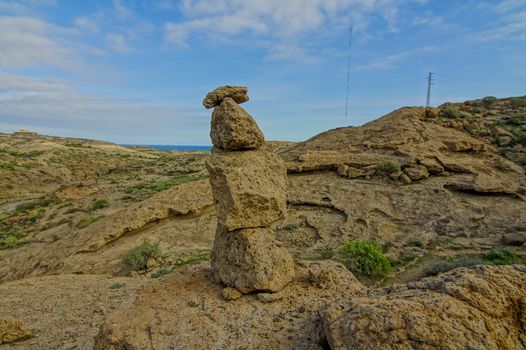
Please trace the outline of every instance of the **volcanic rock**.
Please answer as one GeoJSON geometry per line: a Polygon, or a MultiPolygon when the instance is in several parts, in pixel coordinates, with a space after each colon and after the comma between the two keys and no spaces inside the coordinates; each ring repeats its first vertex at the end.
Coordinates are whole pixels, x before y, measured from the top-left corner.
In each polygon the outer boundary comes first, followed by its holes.
{"type": "Polygon", "coordinates": [[[229,86],[227,85],[216,88],[214,91],[208,93],[203,102],[203,106],[208,109],[218,106],[225,98],[229,98],[233,99],[236,103],[240,104],[245,102],[249,100],[247,87],[239,86],[229,86]]]}
{"type": "Polygon", "coordinates": [[[260,294],[248,294],[236,300],[225,301],[221,295],[224,288],[213,281],[208,263],[181,268],[161,279],[152,280],[151,285],[144,288],[134,302],[108,312],[96,338],[94,350],[108,350],[141,349],[146,350],[175,348],[180,349],[323,349],[325,335],[318,311],[337,300],[352,297],[363,293],[364,287],[349,270],[339,263],[330,260],[297,264],[295,279],[277,294],[278,299],[265,293],[265,302],[261,302],[260,294]],[[189,305],[188,300],[196,301],[189,305]]]}
{"type": "Polygon", "coordinates": [[[226,152],[214,149],[207,163],[213,195],[216,202],[216,210],[220,226],[229,231],[245,228],[268,226],[278,220],[284,218],[286,207],[286,170],[282,160],[276,155],[265,150],[255,150],[240,152],[226,152]]]}
{"type": "Polygon", "coordinates": [[[0,344],[4,344],[19,341],[26,339],[32,335],[24,323],[21,321],[9,316],[5,316],[7,317],[0,318],[0,344]]]}
{"type": "Polygon", "coordinates": [[[263,291],[276,292],[280,290],[291,281],[294,274],[294,264],[291,256],[286,249],[277,246],[273,231],[269,228],[260,228],[242,229],[237,231],[227,232],[218,228],[213,250],[211,265],[216,278],[229,286],[233,286],[243,293],[249,293],[255,291],[263,291]]]}
{"type": "Polygon", "coordinates": [[[526,241],[526,231],[516,231],[518,232],[507,233],[503,235],[502,236],[501,240],[503,244],[517,246],[523,245],[526,241]]]}
{"type": "Polygon", "coordinates": [[[403,285],[393,286],[380,291],[371,291],[367,297],[360,297],[336,303],[330,306],[323,317],[324,326],[331,349],[455,349],[522,349],[526,341],[526,331],[524,327],[526,306],[526,267],[518,266],[479,266],[457,269],[446,274],[403,285]]]}
{"type": "Polygon", "coordinates": [[[414,167],[409,167],[404,169],[404,171],[409,177],[410,179],[415,181],[423,179],[429,177],[429,174],[425,166],[416,166],[414,167]]]}
{"type": "Polygon", "coordinates": [[[231,98],[225,98],[218,107],[215,108],[212,114],[210,137],[214,146],[226,150],[232,150],[255,149],[260,148],[264,142],[264,136],[253,118],[231,98]]]}

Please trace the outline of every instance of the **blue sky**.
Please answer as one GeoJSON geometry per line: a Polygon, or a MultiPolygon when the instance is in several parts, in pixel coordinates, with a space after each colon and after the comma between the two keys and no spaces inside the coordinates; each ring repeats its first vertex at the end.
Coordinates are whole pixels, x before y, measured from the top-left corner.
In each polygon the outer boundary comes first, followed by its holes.
{"type": "Polygon", "coordinates": [[[500,97],[526,95],[526,0],[234,0],[92,0],[22,0],[16,1],[0,0],[0,132],[26,128],[46,134],[107,140],[119,143],[152,144],[209,144],[210,110],[203,109],[201,102],[208,91],[225,84],[248,86],[251,100],[242,106],[256,118],[268,140],[304,140],[320,132],[345,125],[345,97],[349,27],[353,25],[349,125],[360,125],[405,105],[421,105],[425,103],[427,72],[434,71],[436,80],[432,95],[432,105],[493,95],[500,97]]]}

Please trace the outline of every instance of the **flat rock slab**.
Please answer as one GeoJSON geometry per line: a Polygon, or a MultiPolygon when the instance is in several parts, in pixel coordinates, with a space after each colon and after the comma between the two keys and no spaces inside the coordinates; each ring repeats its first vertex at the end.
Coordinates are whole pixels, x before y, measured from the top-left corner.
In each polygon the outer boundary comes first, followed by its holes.
{"type": "Polygon", "coordinates": [[[329,261],[321,261],[296,266],[296,280],[280,292],[281,299],[265,303],[259,300],[256,294],[245,295],[237,300],[226,301],[222,295],[223,285],[214,283],[209,265],[205,263],[177,271],[153,281],[142,290],[133,305],[111,312],[106,318],[95,341],[95,350],[156,349],[324,349],[324,338],[322,326],[318,311],[326,305],[339,298],[348,298],[361,294],[364,288],[343,265],[329,261]]]}
{"type": "Polygon", "coordinates": [[[213,145],[225,150],[232,150],[255,149],[260,148],[264,142],[264,136],[253,117],[230,98],[225,98],[218,107],[215,108],[212,114],[210,135],[213,145]]]}
{"type": "Polygon", "coordinates": [[[233,152],[213,151],[207,163],[213,195],[216,203],[216,209],[219,225],[227,231],[231,231],[243,228],[265,227],[280,219],[284,218],[286,209],[286,169],[283,162],[277,155],[261,149],[249,151],[233,152]]]}
{"type": "Polygon", "coordinates": [[[218,106],[226,98],[230,98],[239,104],[243,103],[249,100],[247,87],[241,86],[233,86],[225,85],[217,88],[211,92],[209,92],[203,101],[203,106],[208,109],[218,106]]]}
{"type": "Polygon", "coordinates": [[[523,349],[526,342],[525,314],[526,308],[526,268],[522,266],[479,266],[457,269],[445,274],[400,286],[395,285],[378,291],[371,291],[369,296],[347,299],[333,305],[324,313],[324,324],[328,340],[332,350],[349,349],[523,349]]]}
{"type": "Polygon", "coordinates": [[[212,256],[212,266],[216,280],[221,281],[228,286],[234,287],[244,294],[256,291],[278,292],[290,282],[294,275],[294,263],[292,257],[286,249],[278,246],[272,229],[266,228],[243,229],[230,232],[222,231],[219,227],[215,240],[212,256]]]}

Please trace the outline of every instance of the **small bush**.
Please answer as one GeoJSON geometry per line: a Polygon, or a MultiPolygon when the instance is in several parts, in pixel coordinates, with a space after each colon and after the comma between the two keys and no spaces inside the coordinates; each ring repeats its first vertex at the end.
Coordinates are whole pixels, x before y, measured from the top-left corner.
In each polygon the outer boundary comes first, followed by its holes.
{"type": "Polygon", "coordinates": [[[526,107],[526,97],[513,97],[512,99],[511,97],[510,103],[512,107],[512,108],[517,109],[517,108],[526,107]]]}
{"type": "Polygon", "coordinates": [[[427,276],[435,276],[441,273],[447,272],[456,268],[463,267],[468,267],[481,264],[490,265],[500,265],[521,264],[523,261],[520,256],[504,248],[495,248],[487,254],[475,255],[468,255],[458,256],[448,260],[435,262],[425,270],[427,276]]]}
{"type": "Polygon", "coordinates": [[[0,169],[11,170],[9,171],[14,171],[17,164],[16,162],[7,162],[3,163],[0,163],[0,169]]]}
{"type": "Polygon", "coordinates": [[[440,115],[443,117],[450,119],[455,119],[462,118],[462,113],[457,109],[453,107],[449,106],[444,108],[440,111],[440,115]]]}
{"type": "Polygon", "coordinates": [[[337,251],[337,253],[341,261],[353,272],[361,275],[370,276],[376,276],[380,277],[388,275],[392,270],[390,262],[384,255],[380,246],[375,242],[363,240],[356,241],[346,241],[341,245],[337,251]]]}
{"type": "Polygon", "coordinates": [[[478,256],[462,256],[464,257],[457,258],[451,261],[441,261],[435,262],[428,267],[425,271],[426,276],[435,276],[441,273],[447,272],[456,268],[463,267],[468,267],[481,264],[486,264],[482,257],[478,256]]]}
{"type": "Polygon", "coordinates": [[[161,268],[151,274],[151,278],[158,278],[164,275],[166,275],[171,273],[174,271],[171,269],[165,268],[161,268]]]}
{"type": "Polygon", "coordinates": [[[483,104],[485,108],[489,108],[495,104],[498,100],[496,97],[492,96],[487,96],[482,99],[482,104],[483,104]]]}
{"type": "Polygon", "coordinates": [[[16,248],[23,244],[19,239],[20,238],[14,235],[8,235],[8,236],[0,238],[0,250],[7,249],[11,249],[16,248]]]}
{"type": "Polygon", "coordinates": [[[381,161],[377,163],[376,170],[380,173],[386,175],[388,175],[396,172],[401,170],[400,165],[396,160],[384,160],[386,161],[381,161]]]}
{"type": "Polygon", "coordinates": [[[180,175],[170,179],[164,180],[159,180],[148,182],[141,183],[131,186],[126,189],[126,193],[130,194],[133,199],[142,200],[149,197],[158,192],[163,191],[175,186],[189,182],[198,180],[206,178],[202,176],[184,175],[180,175]]]}
{"type": "Polygon", "coordinates": [[[137,270],[147,270],[147,263],[150,258],[158,259],[161,255],[160,248],[158,244],[153,244],[145,242],[137,247],[133,249],[122,258],[125,264],[137,270]]]}
{"type": "Polygon", "coordinates": [[[96,200],[91,207],[90,210],[93,211],[101,209],[108,207],[110,205],[108,201],[104,199],[98,199],[100,200],[96,200]]]}
{"type": "Polygon", "coordinates": [[[98,217],[90,215],[80,220],[78,224],[77,225],[78,228],[84,228],[99,220],[103,216],[98,216],[98,217]]]}
{"type": "Polygon", "coordinates": [[[208,251],[204,251],[188,256],[184,257],[180,257],[175,263],[176,268],[177,267],[181,267],[183,266],[197,264],[205,261],[209,261],[211,258],[211,253],[208,251]]]}
{"type": "Polygon", "coordinates": [[[124,285],[124,283],[121,283],[117,282],[115,283],[114,283],[108,288],[113,289],[119,289],[123,287],[124,285]]]}
{"type": "Polygon", "coordinates": [[[334,255],[334,251],[330,249],[325,249],[327,250],[322,250],[320,253],[320,257],[323,259],[331,259],[334,255]]]}
{"type": "Polygon", "coordinates": [[[504,248],[495,248],[489,253],[485,256],[485,260],[493,264],[497,265],[501,265],[518,264],[522,262],[522,259],[516,254],[504,248]]]}

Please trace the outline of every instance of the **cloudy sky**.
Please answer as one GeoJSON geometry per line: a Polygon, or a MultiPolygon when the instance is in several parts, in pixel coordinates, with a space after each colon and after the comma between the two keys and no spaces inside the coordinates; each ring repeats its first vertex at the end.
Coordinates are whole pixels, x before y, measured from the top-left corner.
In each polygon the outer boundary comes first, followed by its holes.
{"type": "Polygon", "coordinates": [[[154,0],[97,0],[89,1],[57,0],[0,0],[0,132],[10,132],[20,128],[28,128],[45,134],[100,139],[120,143],[205,145],[210,143],[208,137],[210,112],[201,106],[205,94],[219,85],[230,84],[248,85],[251,100],[243,105],[258,121],[268,139],[303,140],[327,129],[347,125],[359,125],[405,105],[421,105],[425,103],[427,72],[437,74],[432,96],[432,105],[493,95],[500,97],[526,95],[526,1],[522,0],[154,0]],[[350,86],[350,115],[346,122],[345,109],[349,31],[351,25],[353,29],[350,86]]]}

